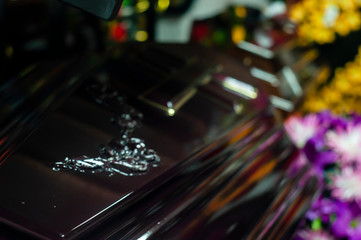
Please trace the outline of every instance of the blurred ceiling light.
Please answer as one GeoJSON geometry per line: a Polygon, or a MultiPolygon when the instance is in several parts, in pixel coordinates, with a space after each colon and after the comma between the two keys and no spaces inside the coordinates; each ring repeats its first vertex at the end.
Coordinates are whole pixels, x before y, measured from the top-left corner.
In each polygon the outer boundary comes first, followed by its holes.
{"type": "Polygon", "coordinates": [[[140,13],[147,11],[149,8],[150,4],[148,0],[139,0],[141,1],[137,2],[136,6],[136,10],[139,14],[140,13]]]}
{"type": "Polygon", "coordinates": [[[168,8],[170,4],[170,0],[158,0],[157,4],[156,5],[156,11],[161,12],[165,12],[168,8]]]}
{"type": "Polygon", "coordinates": [[[136,32],[135,36],[135,40],[141,42],[143,42],[147,40],[148,38],[148,33],[145,31],[140,31],[136,32]]]}
{"type": "Polygon", "coordinates": [[[246,8],[242,6],[239,6],[235,8],[235,15],[240,18],[242,18],[246,17],[247,13],[247,12],[246,8]]]}
{"type": "Polygon", "coordinates": [[[241,25],[236,25],[238,26],[234,26],[232,30],[232,41],[237,44],[242,41],[244,41],[246,37],[246,29],[241,25]]]}

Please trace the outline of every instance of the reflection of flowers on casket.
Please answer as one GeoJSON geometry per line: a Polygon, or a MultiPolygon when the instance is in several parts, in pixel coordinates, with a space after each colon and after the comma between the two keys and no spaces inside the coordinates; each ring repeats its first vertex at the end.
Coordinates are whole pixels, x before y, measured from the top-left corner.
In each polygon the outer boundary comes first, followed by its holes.
{"type": "Polygon", "coordinates": [[[304,154],[313,168],[318,174],[323,185],[322,192],[320,196],[313,204],[305,216],[304,221],[299,230],[295,235],[295,239],[301,240],[320,239],[332,239],[339,240],[348,239],[352,240],[361,239],[361,126],[360,116],[353,114],[343,117],[334,115],[326,111],[315,114],[310,114],[303,117],[295,115],[289,118],[285,123],[285,128],[291,138],[304,154]]]}

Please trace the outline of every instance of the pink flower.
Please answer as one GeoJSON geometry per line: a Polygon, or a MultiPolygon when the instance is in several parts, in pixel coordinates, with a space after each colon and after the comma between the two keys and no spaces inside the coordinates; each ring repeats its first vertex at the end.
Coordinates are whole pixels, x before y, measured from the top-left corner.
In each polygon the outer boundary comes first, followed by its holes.
{"type": "Polygon", "coordinates": [[[361,175],[360,173],[356,171],[356,172],[351,168],[344,168],[340,174],[335,175],[331,177],[331,181],[330,185],[331,191],[332,196],[343,201],[346,201],[350,202],[354,200],[358,203],[361,203],[361,175]]]}
{"type": "Polygon", "coordinates": [[[348,124],[345,128],[337,128],[336,131],[328,131],[325,136],[326,140],[326,145],[339,155],[342,163],[347,165],[351,164],[355,162],[361,162],[361,124],[357,125],[348,124]]]}
{"type": "Polygon", "coordinates": [[[334,238],[328,233],[324,231],[320,230],[315,231],[313,230],[303,230],[298,233],[298,235],[301,239],[308,240],[333,240],[334,238]]]}
{"type": "Polygon", "coordinates": [[[306,142],[317,132],[320,126],[319,127],[320,124],[318,116],[313,114],[309,114],[303,118],[298,116],[291,116],[285,123],[285,128],[289,136],[293,142],[294,142],[297,147],[302,148],[304,147],[306,142]]]}

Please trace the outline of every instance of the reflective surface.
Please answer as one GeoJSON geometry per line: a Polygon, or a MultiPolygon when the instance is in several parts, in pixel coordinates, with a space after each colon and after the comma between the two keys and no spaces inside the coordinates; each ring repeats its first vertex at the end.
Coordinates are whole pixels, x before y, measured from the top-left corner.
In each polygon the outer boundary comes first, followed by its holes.
{"type": "MultiPolygon", "coordinates": [[[[0,186],[2,193],[0,200],[0,219],[2,223],[42,239],[234,239],[288,239],[309,205],[317,189],[317,182],[312,174],[301,171],[289,176],[287,170],[297,157],[298,153],[287,138],[275,117],[266,94],[241,64],[224,54],[193,46],[167,45],[161,46],[133,45],[113,50],[104,63],[72,88],[75,92],[56,105],[57,109],[33,128],[33,132],[15,153],[0,165],[0,186]],[[179,91],[161,92],[162,86],[178,86],[181,82],[184,89],[195,89],[191,96],[183,99],[173,114],[169,114],[168,99],[178,99],[179,91]],[[158,90],[157,97],[166,108],[161,108],[144,100],[144,96],[158,90]],[[201,74],[190,69],[201,68],[201,74]]],[[[27,81],[35,83],[39,80],[35,75],[27,81]]],[[[34,109],[41,103],[34,102],[29,108],[34,109]]]]}

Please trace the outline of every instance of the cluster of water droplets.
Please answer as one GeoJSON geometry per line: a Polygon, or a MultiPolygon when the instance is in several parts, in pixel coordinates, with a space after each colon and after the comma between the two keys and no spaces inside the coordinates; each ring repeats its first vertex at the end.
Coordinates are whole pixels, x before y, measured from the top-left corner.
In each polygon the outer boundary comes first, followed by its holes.
{"type": "Polygon", "coordinates": [[[106,85],[95,84],[89,87],[88,91],[95,101],[115,113],[115,116],[111,118],[111,123],[117,128],[120,133],[120,137],[113,139],[108,143],[100,147],[100,156],[94,158],[92,157],[84,156],[73,158],[66,158],[61,162],[56,162],[53,169],[57,171],[62,170],[71,170],[81,172],[90,172],[94,173],[101,172],[106,172],[110,175],[117,173],[129,176],[137,174],[141,174],[147,172],[151,166],[154,167],[158,166],[160,159],[154,150],[148,148],[143,140],[138,138],[132,137],[134,130],[140,126],[143,117],[142,113],[125,103],[125,99],[114,90],[106,85]]]}

